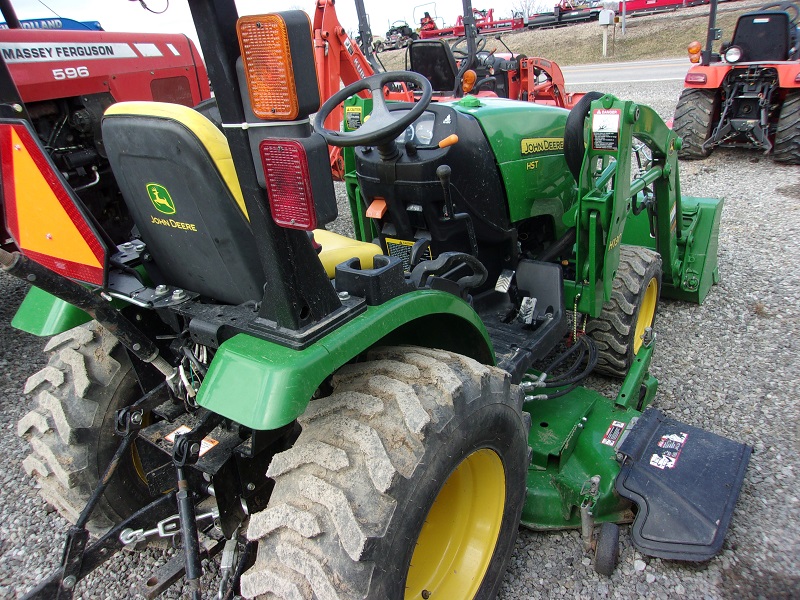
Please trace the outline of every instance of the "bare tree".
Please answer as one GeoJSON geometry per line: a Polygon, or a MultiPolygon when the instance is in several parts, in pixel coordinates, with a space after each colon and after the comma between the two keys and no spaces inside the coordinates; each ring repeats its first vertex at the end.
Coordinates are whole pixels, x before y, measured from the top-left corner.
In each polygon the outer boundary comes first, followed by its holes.
{"type": "Polygon", "coordinates": [[[556,0],[514,0],[511,5],[512,17],[522,17],[542,12],[549,12],[553,10],[553,6],[556,2],[556,0]]]}

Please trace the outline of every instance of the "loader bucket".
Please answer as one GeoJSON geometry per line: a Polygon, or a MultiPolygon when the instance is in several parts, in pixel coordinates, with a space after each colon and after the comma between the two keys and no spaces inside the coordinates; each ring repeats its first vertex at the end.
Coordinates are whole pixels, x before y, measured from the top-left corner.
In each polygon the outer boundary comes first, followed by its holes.
{"type": "MultiPolygon", "coordinates": [[[[676,262],[671,272],[665,259],[662,297],[700,303],[704,300],[711,287],[719,281],[718,260],[717,261],[719,229],[723,203],[723,199],[685,197],[681,199],[682,222],[677,242],[676,262]]],[[[657,250],[656,239],[651,235],[648,214],[644,211],[637,216],[630,215],[626,223],[622,243],[646,247],[657,250]]]]}

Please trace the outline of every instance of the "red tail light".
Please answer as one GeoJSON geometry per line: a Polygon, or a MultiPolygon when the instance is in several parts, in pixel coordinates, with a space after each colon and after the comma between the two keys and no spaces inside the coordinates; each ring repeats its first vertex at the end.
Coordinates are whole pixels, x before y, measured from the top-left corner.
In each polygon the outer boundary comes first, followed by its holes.
{"type": "Polygon", "coordinates": [[[694,84],[704,84],[707,82],[707,78],[706,74],[702,73],[691,73],[691,72],[686,75],[685,79],[685,83],[694,84]]]}
{"type": "Polygon", "coordinates": [[[29,124],[20,121],[0,122],[0,149],[3,196],[6,225],[16,245],[24,255],[51,270],[72,279],[99,286],[104,286],[108,249],[85,214],[82,205],[41,147],[29,124]]]}
{"type": "Polygon", "coordinates": [[[260,142],[260,152],[273,220],[280,226],[310,231],[316,228],[317,222],[310,181],[307,156],[304,148],[298,140],[270,138],[260,142]]]}

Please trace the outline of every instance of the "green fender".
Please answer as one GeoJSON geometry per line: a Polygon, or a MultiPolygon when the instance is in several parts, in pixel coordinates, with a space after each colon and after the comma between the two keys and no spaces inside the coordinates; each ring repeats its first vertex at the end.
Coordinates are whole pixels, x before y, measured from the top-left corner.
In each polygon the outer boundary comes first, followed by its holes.
{"type": "Polygon", "coordinates": [[[88,322],[92,319],[87,313],[64,301],[36,287],[31,287],[12,320],[11,325],[17,329],[37,336],[44,337],[56,335],[88,322]]]}
{"type": "Polygon", "coordinates": [[[216,353],[198,394],[197,401],[199,405],[254,430],[272,430],[290,423],[304,412],[312,396],[325,379],[356,356],[379,342],[386,345],[415,344],[457,352],[487,364],[495,364],[492,346],[484,326],[472,308],[458,297],[440,291],[426,290],[402,295],[378,306],[368,307],[366,312],[353,319],[302,351],[295,350],[244,334],[239,334],[223,343],[216,353]]]}

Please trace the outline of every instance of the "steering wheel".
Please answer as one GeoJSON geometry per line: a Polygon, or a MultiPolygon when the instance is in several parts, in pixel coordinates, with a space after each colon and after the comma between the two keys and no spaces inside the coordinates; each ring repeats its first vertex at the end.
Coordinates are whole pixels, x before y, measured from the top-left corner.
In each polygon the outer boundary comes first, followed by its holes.
{"type": "MultiPolygon", "coordinates": [[[[467,37],[461,37],[450,47],[454,57],[458,60],[462,60],[468,57],[467,44],[467,37]]],[[[485,48],[487,41],[486,36],[478,36],[476,39],[476,52],[480,52],[485,48]]]]}
{"type": "Polygon", "coordinates": [[[313,127],[331,146],[348,147],[367,145],[379,145],[395,138],[421,115],[431,102],[432,88],[428,79],[418,73],[409,71],[397,71],[377,74],[350,84],[333,95],[324,103],[314,118],[313,127]],[[373,103],[371,116],[355,131],[345,132],[327,129],[324,125],[325,120],[338,105],[358,93],[366,90],[370,90],[373,103]],[[383,94],[383,87],[392,82],[405,82],[413,84],[422,90],[422,96],[411,110],[403,114],[389,111],[383,94]]]}
{"type": "Polygon", "coordinates": [[[797,23],[800,18],[800,5],[793,2],[775,2],[764,6],[759,10],[773,10],[784,11],[789,14],[790,22],[793,24],[797,23]]]}

